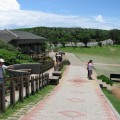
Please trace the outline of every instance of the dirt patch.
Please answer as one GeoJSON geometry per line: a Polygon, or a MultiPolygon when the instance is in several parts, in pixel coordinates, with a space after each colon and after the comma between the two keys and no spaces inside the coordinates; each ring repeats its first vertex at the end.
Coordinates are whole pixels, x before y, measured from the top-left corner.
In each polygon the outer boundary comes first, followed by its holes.
{"type": "Polygon", "coordinates": [[[113,52],[117,50],[114,48],[109,48],[111,52],[113,52]]]}
{"type": "Polygon", "coordinates": [[[112,93],[119,99],[120,99],[120,88],[118,88],[117,86],[112,89],[112,93]]]}

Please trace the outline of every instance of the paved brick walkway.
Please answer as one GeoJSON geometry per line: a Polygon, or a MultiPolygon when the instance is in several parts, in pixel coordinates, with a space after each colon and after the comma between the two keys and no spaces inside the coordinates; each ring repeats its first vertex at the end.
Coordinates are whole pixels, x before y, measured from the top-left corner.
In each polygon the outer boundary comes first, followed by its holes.
{"type": "Polygon", "coordinates": [[[60,79],[60,84],[56,87],[54,92],[53,92],[45,99],[32,108],[23,116],[18,120],[120,120],[119,116],[115,110],[108,101],[101,91],[96,82],[96,80],[88,80],[87,77],[87,73],[86,69],[80,62],[73,54],[67,54],[67,56],[71,62],[71,64],[64,73],[64,74],[61,80],[60,79]]]}

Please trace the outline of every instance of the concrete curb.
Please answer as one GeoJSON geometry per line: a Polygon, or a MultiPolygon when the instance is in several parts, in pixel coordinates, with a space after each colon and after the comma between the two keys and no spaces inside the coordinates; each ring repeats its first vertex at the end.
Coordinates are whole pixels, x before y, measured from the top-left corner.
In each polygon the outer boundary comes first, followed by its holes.
{"type": "Polygon", "coordinates": [[[104,96],[105,99],[111,108],[113,112],[118,119],[119,120],[120,120],[120,115],[119,114],[112,104],[103,92],[99,85],[98,84],[96,80],[96,83],[98,87],[98,88],[103,96],[104,96]]]}

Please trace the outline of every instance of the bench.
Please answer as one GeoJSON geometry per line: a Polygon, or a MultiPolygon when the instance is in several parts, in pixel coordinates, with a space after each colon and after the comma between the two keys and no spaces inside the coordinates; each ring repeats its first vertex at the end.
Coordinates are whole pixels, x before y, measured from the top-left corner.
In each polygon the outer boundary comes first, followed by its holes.
{"type": "Polygon", "coordinates": [[[114,81],[120,81],[120,74],[110,74],[110,81],[112,78],[116,78],[118,79],[114,81]]]}
{"type": "Polygon", "coordinates": [[[54,76],[58,76],[60,79],[62,76],[62,72],[60,71],[55,71],[51,74],[54,76]]]}
{"type": "Polygon", "coordinates": [[[59,82],[59,76],[50,76],[49,79],[49,84],[53,85],[57,85],[59,82]]]}

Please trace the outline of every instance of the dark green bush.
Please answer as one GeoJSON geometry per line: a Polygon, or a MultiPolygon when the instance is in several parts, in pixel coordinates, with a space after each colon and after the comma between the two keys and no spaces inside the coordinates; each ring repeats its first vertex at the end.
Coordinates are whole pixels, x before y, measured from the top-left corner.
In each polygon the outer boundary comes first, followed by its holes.
{"type": "Polygon", "coordinates": [[[32,58],[30,56],[23,54],[22,54],[12,45],[0,40],[0,58],[3,58],[4,59],[6,63],[4,64],[8,65],[13,64],[25,63],[34,62],[32,58]]]}
{"type": "Polygon", "coordinates": [[[34,62],[30,56],[23,54],[19,53],[18,55],[18,52],[14,51],[16,52],[13,51],[13,52],[3,49],[0,49],[0,58],[3,58],[4,59],[6,63],[4,64],[9,65],[14,64],[25,63],[34,62]]]}
{"type": "Polygon", "coordinates": [[[15,47],[12,45],[5,42],[1,40],[0,41],[0,49],[5,49],[9,51],[17,51],[15,47]]]}
{"type": "Polygon", "coordinates": [[[68,59],[64,59],[63,62],[64,65],[70,65],[70,61],[68,59]]]}
{"type": "Polygon", "coordinates": [[[101,80],[102,80],[102,81],[107,83],[108,84],[113,85],[113,81],[109,79],[109,78],[104,75],[97,76],[97,78],[101,80]]]}
{"type": "Polygon", "coordinates": [[[102,47],[102,42],[100,40],[98,43],[98,46],[102,47]]]}
{"type": "Polygon", "coordinates": [[[97,78],[102,80],[103,79],[107,76],[103,75],[100,75],[98,76],[97,77],[97,78]]]}
{"type": "Polygon", "coordinates": [[[54,52],[58,52],[58,48],[56,46],[53,50],[54,52]]]}

